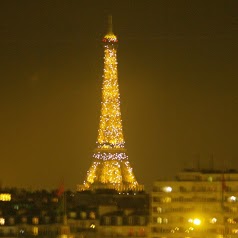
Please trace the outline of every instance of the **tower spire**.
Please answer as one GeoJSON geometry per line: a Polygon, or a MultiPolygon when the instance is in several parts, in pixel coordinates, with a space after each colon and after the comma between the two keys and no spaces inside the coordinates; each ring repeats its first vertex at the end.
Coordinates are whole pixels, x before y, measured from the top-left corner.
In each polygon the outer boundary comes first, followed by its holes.
{"type": "Polygon", "coordinates": [[[108,18],[108,32],[109,34],[113,34],[113,30],[112,19],[112,15],[109,15],[108,18]]]}
{"type": "Polygon", "coordinates": [[[117,67],[117,38],[112,31],[112,19],[110,15],[108,20],[109,24],[108,33],[103,37],[104,47],[104,69],[102,87],[102,92],[101,111],[98,134],[96,143],[97,145],[93,155],[93,162],[87,173],[86,179],[84,183],[84,188],[80,188],[77,190],[104,188],[115,189],[120,191],[133,190],[143,190],[143,186],[138,184],[131,167],[126,153],[124,136],[123,135],[121,115],[120,104],[120,98],[117,67]]]}
{"type": "Polygon", "coordinates": [[[108,27],[107,31],[108,30],[106,35],[104,36],[103,41],[105,43],[116,43],[118,41],[116,35],[114,35],[113,30],[112,19],[112,15],[109,15],[108,18],[108,27]]]}

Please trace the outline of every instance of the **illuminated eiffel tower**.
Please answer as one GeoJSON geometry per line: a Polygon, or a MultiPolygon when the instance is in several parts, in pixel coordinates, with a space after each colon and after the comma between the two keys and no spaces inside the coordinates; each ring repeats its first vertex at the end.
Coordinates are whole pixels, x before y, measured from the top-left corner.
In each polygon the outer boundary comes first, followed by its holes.
{"type": "Polygon", "coordinates": [[[120,191],[128,191],[130,190],[139,191],[143,190],[143,185],[139,185],[134,175],[132,167],[131,167],[126,153],[125,144],[123,133],[120,106],[120,98],[118,81],[117,62],[117,48],[118,38],[113,34],[112,27],[112,18],[109,16],[109,26],[108,33],[103,37],[104,53],[104,69],[102,91],[102,99],[100,119],[97,142],[97,147],[94,152],[93,157],[93,162],[87,173],[87,177],[82,186],[78,185],[77,190],[112,189],[120,191]]]}

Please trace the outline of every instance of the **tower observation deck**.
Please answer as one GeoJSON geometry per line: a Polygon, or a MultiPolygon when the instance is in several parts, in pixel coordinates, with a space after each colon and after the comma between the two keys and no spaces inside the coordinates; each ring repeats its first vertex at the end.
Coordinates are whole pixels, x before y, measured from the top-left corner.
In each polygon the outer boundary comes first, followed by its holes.
{"type": "Polygon", "coordinates": [[[117,48],[118,38],[113,34],[112,27],[112,20],[110,16],[109,21],[109,26],[108,33],[103,37],[104,55],[104,67],[102,87],[102,92],[101,111],[97,142],[96,141],[97,146],[94,152],[92,165],[87,172],[87,175],[83,185],[78,185],[77,190],[112,189],[120,191],[127,191],[131,190],[138,191],[143,191],[143,185],[139,185],[134,175],[133,170],[129,162],[125,147],[125,142],[123,134],[120,105],[120,97],[118,80],[117,61],[117,48]]]}

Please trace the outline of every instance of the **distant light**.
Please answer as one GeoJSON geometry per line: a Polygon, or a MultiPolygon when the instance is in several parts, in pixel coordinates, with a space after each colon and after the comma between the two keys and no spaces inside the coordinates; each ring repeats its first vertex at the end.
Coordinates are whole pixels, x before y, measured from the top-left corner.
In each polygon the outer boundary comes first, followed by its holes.
{"type": "Polygon", "coordinates": [[[160,213],[162,212],[162,208],[161,207],[157,207],[157,212],[160,213]]]}
{"type": "Polygon", "coordinates": [[[196,218],[194,219],[191,218],[189,219],[188,220],[189,223],[193,223],[195,225],[200,225],[201,224],[201,220],[198,218],[196,218]]]}
{"type": "Polygon", "coordinates": [[[5,223],[5,219],[4,218],[0,218],[0,225],[4,225],[5,223]]]}
{"type": "Polygon", "coordinates": [[[195,218],[193,222],[195,226],[196,225],[200,225],[201,224],[201,220],[197,218],[195,218]]]}
{"type": "Polygon", "coordinates": [[[210,223],[214,224],[215,222],[216,224],[217,220],[216,218],[212,218],[211,220],[210,218],[210,223]]]}
{"type": "Polygon", "coordinates": [[[237,198],[234,196],[232,196],[228,198],[228,201],[231,202],[236,202],[237,198]]]}
{"type": "Polygon", "coordinates": [[[234,234],[238,234],[238,229],[234,228],[236,229],[232,229],[232,233],[234,234]]]}
{"type": "Polygon", "coordinates": [[[95,228],[95,224],[91,224],[90,227],[90,228],[94,229],[95,228]]]}
{"type": "Polygon", "coordinates": [[[161,198],[161,202],[166,203],[171,203],[172,200],[171,197],[163,197],[165,198],[161,198]]]}
{"type": "Polygon", "coordinates": [[[161,224],[162,222],[162,218],[160,217],[157,218],[157,223],[161,224]]]}
{"type": "Polygon", "coordinates": [[[161,189],[165,192],[172,192],[172,188],[168,186],[169,187],[164,187],[161,189]]]}
{"type": "Polygon", "coordinates": [[[2,193],[1,195],[0,193],[0,201],[11,201],[11,194],[6,193],[2,193]]]}
{"type": "Polygon", "coordinates": [[[33,235],[36,236],[37,236],[39,231],[38,232],[38,227],[34,226],[32,232],[33,230],[33,235]]]}

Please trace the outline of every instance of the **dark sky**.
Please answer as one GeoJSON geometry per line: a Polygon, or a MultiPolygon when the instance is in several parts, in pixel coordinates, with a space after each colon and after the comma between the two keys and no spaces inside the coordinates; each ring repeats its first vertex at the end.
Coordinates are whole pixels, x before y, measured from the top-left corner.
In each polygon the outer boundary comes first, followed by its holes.
{"type": "Polygon", "coordinates": [[[103,68],[103,50],[101,40],[106,31],[107,23],[107,15],[111,13],[113,17],[114,33],[119,37],[118,62],[122,117],[128,155],[138,181],[149,189],[157,178],[171,178],[184,167],[194,168],[200,160],[200,167],[207,168],[211,167],[211,157],[215,168],[225,167],[238,169],[238,16],[238,1],[198,0],[123,0],[119,1],[61,0],[0,0],[0,156],[1,160],[0,177],[2,186],[13,186],[36,189],[44,188],[49,189],[56,188],[63,177],[66,188],[75,189],[77,183],[82,184],[91,163],[96,140],[100,113],[101,88],[103,68]]]}

